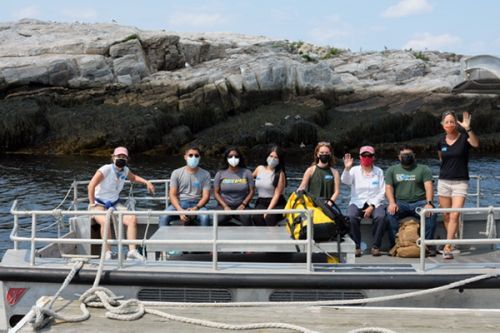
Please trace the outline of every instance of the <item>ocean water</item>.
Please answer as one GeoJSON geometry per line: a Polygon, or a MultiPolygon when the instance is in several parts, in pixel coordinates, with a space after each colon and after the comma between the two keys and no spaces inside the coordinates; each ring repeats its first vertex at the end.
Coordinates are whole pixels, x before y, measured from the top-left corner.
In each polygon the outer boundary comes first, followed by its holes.
{"type": "MultiPolygon", "coordinates": [[[[106,157],[71,156],[59,157],[46,156],[2,155],[0,159],[0,258],[7,249],[12,247],[12,243],[9,238],[13,223],[13,218],[9,212],[14,200],[18,200],[20,210],[51,210],[61,203],[74,180],[89,180],[100,166],[110,162],[106,157]]],[[[481,206],[500,206],[500,177],[500,156],[491,155],[489,156],[472,156],[470,164],[470,174],[481,176],[480,185],[480,198],[481,206]]],[[[147,179],[168,179],[173,169],[183,165],[183,160],[181,156],[166,156],[152,157],[141,156],[130,161],[130,169],[135,173],[147,179]]],[[[308,159],[304,157],[287,164],[287,175],[292,178],[288,183],[286,194],[290,193],[296,189],[302,175],[309,163],[308,159]]],[[[39,220],[37,225],[39,230],[46,228],[38,234],[53,237],[57,234],[56,227],[51,225],[56,221],[53,217],[46,217],[39,220]]],[[[222,161],[215,159],[205,159],[201,162],[203,167],[210,171],[213,178],[222,161]]],[[[349,188],[342,185],[339,203],[341,208],[345,208],[349,200],[349,188]]],[[[437,159],[429,158],[418,161],[430,166],[435,176],[439,173],[439,163],[437,159]]],[[[390,159],[380,159],[375,163],[384,170],[397,161],[390,159]]],[[[31,222],[30,218],[25,218],[20,221],[24,231],[27,236],[31,222]]],[[[137,185],[134,191],[135,196],[145,195],[144,186],[137,185]]],[[[467,206],[475,206],[476,198],[472,197],[467,200],[467,206]]],[[[476,180],[472,180],[469,192],[475,193],[476,180]]],[[[72,197],[72,192],[68,201],[63,204],[62,208],[67,208],[72,197]]],[[[160,203],[146,208],[162,209],[160,203]]],[[[258,164],[250,160],[249,168],[252,169],[258,164]]],[[[335,167],[340,171],[343,166],[340,160],[335,167]]],[[[159,196],[164,190],[160,185],[156,190],[159,196]]],[[[86,198],[85,188],[82,188],[79,195],[86,198]]]]}

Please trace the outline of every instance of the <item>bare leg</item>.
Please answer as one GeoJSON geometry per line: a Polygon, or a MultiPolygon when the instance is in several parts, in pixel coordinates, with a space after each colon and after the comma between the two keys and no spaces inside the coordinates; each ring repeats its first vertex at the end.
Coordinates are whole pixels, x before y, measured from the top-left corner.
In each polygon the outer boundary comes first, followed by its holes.
{"type": "MultiPolygon", "coordinates": [[[[442,208],[451,208],[452,206],[452,198],[450,197],[439,196],[439,207],[442,208]]],[[[450,213],[443,213],[443,223],[446,231],[448,230],[448,226],[450,218],[450,213]]]]}
{"type": "MultiPolygon", "coordinates": [[[[447,231],[447,239],[454,239],[457,231],[459,222],[460,214],[459,212],[453,212],[449,214],[449,219],[447,231]]],[[[452,204],[452,208],[463,208],[465,200],[465,197],[456,196],[458,197],[453,197],[451,198],[452,204]]],[[[446,250],[450,251],[452,247],[449,243],[446,246],[446,250]]]]}
{"type": "MultiPolygon", "coordinates": [[[[136,240],[137,238],[137,221],[136,216],[132,215],[124,215],[123,217],[123,221],[124,223],[127,227],[127,239],[130,240],[136,240]]],[[[130,244],[129,246],[129,250],[134,250],[136,249],[136,245],[134,244],[130,244]]]]}
{"type": "MultiPolygon", "coordinates": [[[[99,216],[93,216],[94,220],[100,225],[100,234],[102,239],[104,239],[104,235],[105,227],[106,217],[102,215],[97,215],[99,216]]],[[[96,210],[100,210],[105,211],[104,207],[100,206],[96,206],[92,209],[96,210]]],[[[107,238],[111,240],[111,227],[109,227],[108,230],[108,234],[107,238]]],[[[106,251],[111,251],[111,248],[109,244],[105,244],[105,247],[106,251]]]]}

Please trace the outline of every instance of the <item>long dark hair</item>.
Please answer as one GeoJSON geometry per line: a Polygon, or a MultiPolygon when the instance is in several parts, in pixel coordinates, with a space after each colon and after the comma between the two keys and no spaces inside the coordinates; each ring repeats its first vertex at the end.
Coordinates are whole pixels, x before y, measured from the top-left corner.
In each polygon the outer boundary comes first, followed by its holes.
{"type": "Polygon", "coordinates": [[[273,186],[277,187],[279,180],[280,172],[283,171],[285,178],[285,187],[286,185],[286,177],[285,162],[286,154],[284,150],[279,146],[275,144],[273,144],[269,146],[263,165],[267,165],[267,159],[272,152],[275,152],[277,155],[279,160],[279,164],[275,167],[274,171],[274,175],[273,186]]]}
{"type": "Polygon", "coordinates": [[[238,155],[240,160],[238,166],[238,167],[243,168],[247,168],[246,163],[245,157],[244,156],[241,152],[239,148],[235,146],[231,146],[227,148],[224,153],[224,162],[223,160],[224,169],[226,169],[230,166],[227,161],[229,154],[231,151],[235,151],[238,155]]]}

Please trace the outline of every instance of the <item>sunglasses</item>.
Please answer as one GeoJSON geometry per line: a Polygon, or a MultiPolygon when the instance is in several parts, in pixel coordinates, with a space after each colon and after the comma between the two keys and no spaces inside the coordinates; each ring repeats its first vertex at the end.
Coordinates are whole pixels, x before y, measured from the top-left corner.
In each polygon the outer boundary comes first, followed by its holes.
{"type": "Polygon", "coordinates": [[[188,157],[196,157],[197,158],[201,156],[198,154],[188,154],[188,157]]]}

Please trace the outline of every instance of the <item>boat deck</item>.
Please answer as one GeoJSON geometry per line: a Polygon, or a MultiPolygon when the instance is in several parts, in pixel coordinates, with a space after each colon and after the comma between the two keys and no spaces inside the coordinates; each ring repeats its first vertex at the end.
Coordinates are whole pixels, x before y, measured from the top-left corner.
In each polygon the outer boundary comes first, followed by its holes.
{"type": "MultiPolygon", "coordinates": [[[[497,333],[500,329],[500,310],[486,309],[411,308],[349,307],[304,306],[282,306],[254,307],[155,307],[155,309],[174,315],[230,324],[246,324],[270,322],[278,322],[292,324],[304,327],[314,332],[347,332],[354,329],[366,327],[380,327],[398,332],[413,333],[445,333],[468,332],[497,333]]],[[[64,323],[57,321],[43,330],[45,332],[71,333],[76,332],[142,332],[146,326],[148,332],[193,332],[197,331],[210,332],[216,332],[229,331],[216,328],[203,327],[162,318],[149,314],[136,321],[121,321],[106,319],[104,309],[88,308],[92,317],[86,321],[78,323],[64,323]]],[[[61,309],[61,314],[72,315],[77,315],[81,314],[78,301],[67,301],[62,299],[55,303],[54,309],[61,309]]],[[[242,330],[242,332],[294,332],[290,330],[268,328],[259,330],[242,330]]],[[[25,325],[19,332],[34,332],[33,328],[29,325],[25,325]]]]}
{"type": "MultiPolygon", "coordinates": [[[[313,258],[313,270],[309,273],[305,261],[305,254],[275,253],[237,253],[219,254],[218,270],[214,270],[211,253],[180,254],[163,261],[149,260],[145,262],[134,260],[124,260],[122,267],[117,268],[117,260],[111,260],[105,261],[104,270],[109,271],[120,271],[127,272],[140,271],[172,273],[203,273],[226,274],[263,274],[267,275],[298,274],[314,275],[319,274],[378,274],[382,275],[387,274],[408,275],[423,274],[419,269],[419,258],[406,258],[392,257],[385,253],[379,257],[368,255],[356,258],[354,264],[331,264],[325,262],[325,257],[317,253],[313,258]]],[[[435,257],[426,257],[426,274],[482,274],[500,271],[500,251],[482,250],[472,250],[468,249],[456,254],[454,260],[444,260],[440,254],[435,257]]],[[[31,269],[68,269],[73,265],[69,259],[59,258],[37,258],[35,267],[29,264],[29,250],[8,250],[0,264],[0,267],[11,267],[31,269]]],[[[100,259],[90,259],[83,269],[91,271],[97,270],[100,259]]]]}

